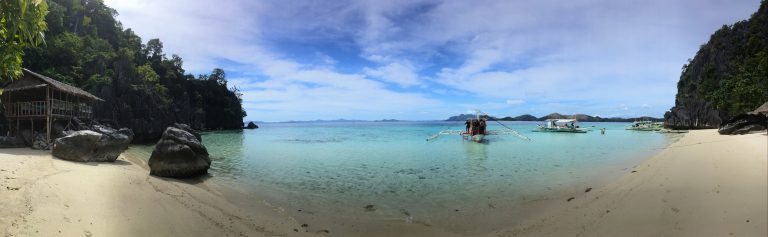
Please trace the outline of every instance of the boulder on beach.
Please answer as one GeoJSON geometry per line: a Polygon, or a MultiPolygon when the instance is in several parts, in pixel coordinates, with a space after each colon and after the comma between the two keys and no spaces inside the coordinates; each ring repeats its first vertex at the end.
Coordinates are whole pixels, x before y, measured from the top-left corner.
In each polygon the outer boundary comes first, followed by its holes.
{"type": "Polygon", "coordinates": [[[0,136],[0,148],[19,148],[24,147],[26,146],[24,141],[23,138],[19,137],[20,136],[12,137],[0,136]]]}
{"type": "Polygon", "coordinates": [[[172,127],[183,130],[193,135],[198,141],[202,142],[202,138],[200,133],[196,130],[194,129],[190,126],[186,124],[175,123],[170,126],[172,127]]]}
{"type": "Polygon", "coordinates": [[[254,129],[259,128],[258,125],[257,125],[253,122],[249,122],[246,127],[248,129],[254,129]]]}
{"type": "Polygon", "coordinates": [[[67,132],[66,136],[56,139],[53,147],[52,154],[60,159],[83,162],[114,162],[123,151],[128,148],[133,138],[133,134],[131,130],[125,128],[118,130],[96,125],[91,128],[94,130],[83,130],[71,132],[67,132]]]}
{"type": "Polygon", "coordinates": [[[211,162],[207,150],[196,136],[189,132],[172,126],[167,128],[163,134],[160,140],[155,147],[148,162],[150,169],[150,174],[163,177],[182,178],[192,177],[206,174],[211,162]]]}
{"type": "Polygon", "coordinates": [[[768,126],[768,117],[762,114],[758,113],[747,113],[738,115],[726,122],[718,128],[718,133],[725,135],[730,135],[745,134],[749,133],[753,131],[760,131],[766,129],[768,126]]]}

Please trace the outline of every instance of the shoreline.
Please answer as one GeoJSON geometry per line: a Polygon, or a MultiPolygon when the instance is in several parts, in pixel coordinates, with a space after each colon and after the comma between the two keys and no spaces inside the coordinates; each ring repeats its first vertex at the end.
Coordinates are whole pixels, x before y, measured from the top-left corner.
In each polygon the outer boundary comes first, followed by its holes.
{"type": "Polygon", "coordinates": [[[258,213],[245,212],[222,197],[215,185],[202,179],[176,180],[155,177],[139,165],[127,160],[123,154],[115,163],[78,163],[53,158],[48,151],[41,151],[24,148],[0,149],[0,182],[2,186],[0,193],[0,227],[5,236],[271,236],[275,235],[292,236],[316,236],[312,233],[301,231],[300,224],[277,209],[263,205],[258,213]]]}
{"type": "Polygon", "coordinates": [[[768,178],[765,173],[768,168],[768,135],[764,132],[743,135],[723,136],[711,130],[693,130],[652,157],[637,165],[633,171],[603,186],[587,192],[575,194],[572,202],[563,201],[563,205],[549,207],[524,222],[493,233],[487,236],[713,236],[766,236],[768,231],[768,178]]]}
{"type": "MultiPolygon", "coordinates": [[[[91,236],[131,236],[138,235],[171,236],[185,235],[194,236],[228,235],[261,236],[277,235],[292,236],[353,236],[357,235],[376,236],[616,236],[631,233],[640,236],[672,235],[676,236],[719,235],[763,236],[767,233],[766,172],[768,154],[768,135],[761,133],[737,136],[720,136],[713,130],[696,130],[677,138],[652,156],[641,160],[625,174],[594,186],[590,192],[584,192],[583,187],[567,187],[573,191],[527,202],[519,208],[502,229],[452,231],[416,221],[409,225],[400,220],[377,220],[353,231],[340,227],[351,224],[327,222],[321,225],[302,226],[308,217],[271,205],[267,201],[204,177],[185,181],[149,176],[146,164],[142,159],[123,153],[115,163],[76,163],[53,158],[49,152],[21,148],[0,150],[0,193],[3,199],[0,203],[0,225],[6,236],[91,236]],[[569,196],[575,197],[571,202],[565,199],[569,196]]],[[[311,218],[323,218],[323,214],[311,218]]]]}

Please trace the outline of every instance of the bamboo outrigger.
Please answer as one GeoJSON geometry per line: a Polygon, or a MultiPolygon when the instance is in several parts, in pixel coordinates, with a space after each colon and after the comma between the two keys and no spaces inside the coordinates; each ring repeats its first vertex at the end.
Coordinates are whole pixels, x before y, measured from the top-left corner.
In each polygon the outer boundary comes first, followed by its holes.
{"type": "MultiPolygon", "coordinates": [[[[490,130],[483,128],[479,129],[474,127],[470,127],[469,131],[465,130],[444,130],[426,139],[428,141],[434,141],[442,135],[461,135],[464,140],[475,141],[473,142],[481,143],[485,141],[486,136],[499,135],[512,135],[517,137],[523,140],[529,140],[531,139],[523,135],[503,124],[495,120],[494,121],[501,125],[504,129],[490,130]]],[[[476,110],[475,117],[476,120],[485,120],[479,116],[482,114],[487,116],[488,115],[478,110],[476,110]]]]}

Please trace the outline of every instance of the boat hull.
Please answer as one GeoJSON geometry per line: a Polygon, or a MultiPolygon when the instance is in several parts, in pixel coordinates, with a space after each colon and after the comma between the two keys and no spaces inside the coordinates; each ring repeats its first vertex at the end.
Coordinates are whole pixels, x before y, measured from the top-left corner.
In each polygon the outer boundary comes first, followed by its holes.
{"type": "Polygon", "coordinates": [[[471,137],[471,140],[475,142],[482,142],[485,136],[484,134],[477,134],[479,135],[475,135],[471,137]]]}
{"type": "Polygon", "coordinates": [[[563,133],[585,133],[589,132],[587,130],[577,129],[557,129],[539,128],[541,129],[536,129],[532,131],[535,132],[544,132],[563,133]]]}

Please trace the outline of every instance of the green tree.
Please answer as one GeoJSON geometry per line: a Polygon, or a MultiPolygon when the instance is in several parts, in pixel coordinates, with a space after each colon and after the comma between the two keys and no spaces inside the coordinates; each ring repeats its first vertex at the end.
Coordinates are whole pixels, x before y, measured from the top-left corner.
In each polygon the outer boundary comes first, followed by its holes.
{"type": "Polygon", "coordinates": [[[44,32],[48,28],[44,18],[48,12],[48,6],[45,0],[4,0],[0,2],[0,78],[5,79],[19,78],[22,74],[22,57],[24,53],[24,48],[28,46],[36,46],[44,42],[44,32]]]}
{"type": "Polygon", "coordinates": [[[159,75],[153,70],[151,66],[150,66],[146,64],[145,65],[139,66],[137,69],[140,76],[144,81],[152,83],[157,83],[159,80],[159,75]]]}

